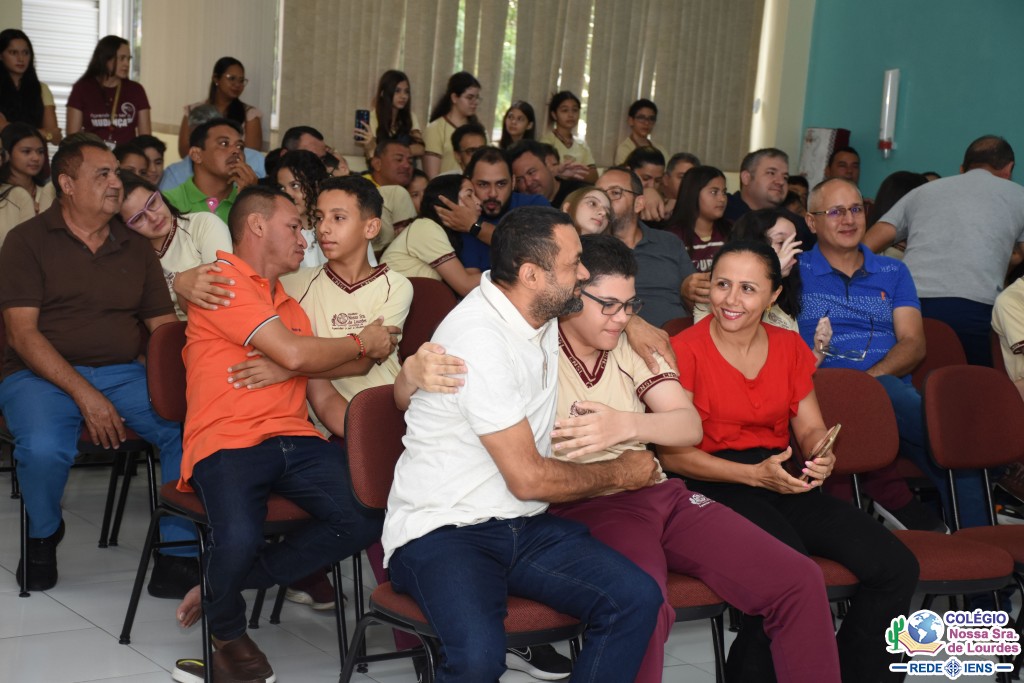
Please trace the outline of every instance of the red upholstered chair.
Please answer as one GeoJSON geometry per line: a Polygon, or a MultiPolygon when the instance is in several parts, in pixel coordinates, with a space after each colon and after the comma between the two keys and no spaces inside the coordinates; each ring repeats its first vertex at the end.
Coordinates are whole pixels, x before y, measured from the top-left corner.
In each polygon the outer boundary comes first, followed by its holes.
{"type": "MultiPolygon", "coordinates": [[[[162,325],[150,337],[147,356],[147,378],[151,404],[158,415],[173,422],[183,423],[186,415],[185,370],[182,355],[185,339],[186,322],[175,322],[162,325]]],[[[177,490],[175,481],[160,487],[158,505],[152,516],[119,642],[129,645],[131,631],[149,564],[154,550],[164,547],[177,547],[194,544],[189,541],[159,542],[159,520],[166,515],[178,516],[190,521],[196,526],[201,563],[208,523],[202,504],[194,493],[184,493],[177,490]]],[[[267,503],[267,517],[264,523],[263,534],[269,538],[278,537],[309,521],[309,514],[287,499],[272,493],[267,503]]],[[[339,564],[332,566],[335,592],[335,615],[338,637],[340,661],[344,661],[347,635],[344,617],[339,564]]],[[[211,662],[211,648],[205,613],[201,619],[204,662],[211,662]]],[[[202,594],[206,597],[205,577],[200,573],[202,594]]],[[[205,669],[206,682],[210,681],[211,667],[205,669]]]]}
{"type": "Polygon", "coordinates": [[[919,391],[923,391],[924,383],[929,373],[938,368],[954,365],[967,365],[967,359],[961,343],[954,330],[946,323],[936,319],[928,318],[923,318],[924,333],[926,344],[926,356],[912,374],[912,383],[919,391]]]}
{"type": "Polygon", "coordinates": [[[419,277],[408,278],[413,286],[413,298],[409,313],[406,319],[399,345],[399,356],[402,361],[414,354],[423,343],[429,341],[437,327],[443,319],[455,306],[457,301],[455,294],[447,284],[442,281],[419,277]]]}
{"type": "MultiPolygon", "coordinates": [[[[826,424],[843,424],[835,445],[836,461],[832,476],[847,475],[853,477],[855,503],[860,503],[858,475],[892,463],[898,449],[899,438],[895,416],[884,388],[874,378],[859,370],[827,368],[817,370],[814,379],[816,394],[826,424]]],[[[936,532],[899,530],[893,532],[914,554],[920,566],[918,590],[926,594],[926,605],[930,604],[935,595],[954,595],[995,590],[1006,585],[1012,580],[1013,562],[1009,553],[959,535],[952,536],[936,532]]]]}
{"type": "Polygon", "coordinates": [[[684,330],[692,326],[694,321],[692,317],[681,317],[668,320],[660,328],[670,335],[672,338],[684,330]]]}

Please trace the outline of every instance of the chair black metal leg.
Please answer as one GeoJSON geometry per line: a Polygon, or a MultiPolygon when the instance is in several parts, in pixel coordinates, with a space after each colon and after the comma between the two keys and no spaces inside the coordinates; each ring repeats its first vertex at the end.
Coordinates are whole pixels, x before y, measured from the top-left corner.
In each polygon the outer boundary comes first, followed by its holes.
{"type": "Polygon", "coordinates": [[[725,683],[725,657],[724,634],[724,621],[721,614],[710,618],[712,634],[712,638],[715,660],[715,673],[716,683],[725,683]]]}
{"type": "Polygon", "coordinates": [[[21,575],[19,576],[21,589],[18,597],[29,597],[31,593],[27,590],[29,575],[29,564],[27,556],[28,538],[28,521],[27,512],[23,497],[20,501],[20,539],[21,575]]]}
{"type": "Polygon", "coordinates": [[[249,629],[259,629],[259,621],[266,594],[266,589],[260,588],[253,603],[253,607],[248,624],[249,629]]]}
{"type": "Polygon", "coordinates": [[[130,644],[130,635],[151,558],[153,554],[153,548],[159,533],[159,522],[165,513],[159,509],[152,517],[140,561],[128,608],[119,641],[120,644],[130,644]]]}
{"type": "Polygon", "coordinates": [[[104,511],[103,519],[101,525],[101,532],[98,547],[103,548],[108,547],[108,538],[116,494],[119,476],[124,466],[125,453],[119,451],[114,454],[114,461],[111,468],[110,477],[104,511]]]}
{"type": "Polygon", "coordinates": [[[334,587],[335,601],[335,611],[336,629],[338,641],[340,664],[343,669],[346,659],[348,638],[344,602],[342,596],[340,563],[336,562],[331,567],[334,587]]]}
{"type": "Polygon", "coordinates": [[[287,586],[279,586],[274,605],[270,616],[269,623],[276,625],[280,623],[280,617],[287,589],[287,586]]]}
{"type": "MultiPolygon", "coordinates": [[[[201,632],[203,648],[204,674],[204,683],[212,683],[212,635],[209,630],[206,612],[204,609],[201,616],[201,632]]],[[[201,599],[205,602],[207,595],[207,587],[203,559],[206,548],[206,526],[195,524],[197,533],[200,567],[200,589],[201,599]]]]}
{"type": "Polygon", "coordinates": [[[116,510],[113,520],[108,541],[108,546],[117,546],[119,532],[125,509],[131,480],[135,469],[136,459],[136,453],[127,453],[124,460],[125,464],[122,483],[116,510]]]}
{"type": "Polygon", "coordinates": [[[155,453],[152,445],[147,445],[146,453],[149,503],[151,514],[155,512],[157,507],[157,489],[155,467],[155,453]]]}

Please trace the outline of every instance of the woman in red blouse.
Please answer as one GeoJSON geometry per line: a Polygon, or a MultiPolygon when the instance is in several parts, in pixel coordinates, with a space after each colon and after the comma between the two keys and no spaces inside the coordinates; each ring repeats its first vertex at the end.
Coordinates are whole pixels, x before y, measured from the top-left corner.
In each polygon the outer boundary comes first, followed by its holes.
{"type": "MultiPolygon", "coordinates": [[[[837,635],[843,681],[888,681],[890,656],[878,642],[893,617],[906,614],[917,581],[918,566],[911,552],[883,527],[852,505],[816,491],[831,472],[836,457],[831,451],[788,472],[782,464],[790,458],[791,432],[803,453],[813,453],[827,432],[812,386],[815,358],[798,334],[762,323],[761,317],[781,293],[781,269],[777,255],[766,243],[740,241],[725,245],[712,262],[710,316],[673,338],[681,382],[702,417],[704,436],[698,447],[663,451],[660,458],[666,470],[685,476],[690,488],[729,506],[787,544],[806,554],[823,556],[841,563],[857,576],[861,584],[837,635]]],[[[729,657],[729,680],[773,681],[770,653],[758,618],[747,617],[729,657]]],[[[820,574],[806,580],[822,581],[820,574]]]]}

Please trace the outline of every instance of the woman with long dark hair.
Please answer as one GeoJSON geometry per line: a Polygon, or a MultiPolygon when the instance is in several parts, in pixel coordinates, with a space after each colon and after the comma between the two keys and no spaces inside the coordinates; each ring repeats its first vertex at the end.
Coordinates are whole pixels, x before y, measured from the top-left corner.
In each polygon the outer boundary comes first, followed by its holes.
{"type": "Polygon", "coordinates": [[[697,272],[708,272],[713,258],[728,238],[730,223],[724,216],[727,200],[725,175],[719,169],[709,166],[698,166],[689,170],[683,178],[673,211],[667,222],[669,229],[681,238],[697,272]]]}
{"type": "Polygon", "coordinates": [[[38,80],[34,63],[34,52],[31,42],[25,33],[17,29],[6,29],[0,32],[0,58],[4,67],[0,72],[0,130],[10,123],[22,122],[31,125],[40,132],[47,143],[58,145],[62,138],[57,121],[53,96],[47,85],[38,80]]]}
{"type": "Polygon", "coordinates": [[[360,125],[355,131],[355,137],[364,148],[364,156],[368,159],[372,156],[377,140],[397,140],[408,145],[414,157],[421,157],[424,152],[424,143],[419,123],[415,115],[411,110],[411,89],[408,77],[403,71],[389,70],[383,73],[378,84],[374,101],[370,110],[370,120],[368,126],[360,125]]]}
{"type": "MultiPolygon", "coordinates": [[[[914,189],[929,182],[927,175],[906,171],[897,171],[886,177],[880,185],[873,202],[869,208],[866,225],[872,226],[883,216],[904,196],[914,189]]],[[[881,254],[902,260],[906,247],[906,239],[888,247],[881,254]]]]}
{"type": "Polygon", "coordinates": [[[598,176],[595,160],[586,142],[581,137],[575,137],[575,130],[580,120],[581,100],[571,91],[560,91],[553,96],[548,107],[548,117],[551,128],[541,137],[541,141],[552,145],[558,152],[562,163],[574,162],[590,169],[581,179],[588,183],[596,182],[598,176]]]}
{"type": "Polygon", "coordinates": [[[4,235],[19,222],[9,222],[24,214],[26,220],[49,208],[55,197],[54,189],[46,166],[47,158],[46,142],[38,129],[25,122],[8,124],[0,134],[0,144],[6,155],[6,159],[0,167],[0,202],[18,207],[17,211],[10,207],[3,208],[5,218],[0,224],[0,234],[4,235]]]}
{"type": "Polygon", "coordinates": [[[470,206],[479,211],[480,204],[468,179],[456,174],[445,174],[431,180],[428,184],[422,200],[420,217],[397,235],[382,255],[381,261],[388,264],[390,268],[408,277],[425,277],[446,282],[460,296],[464,296],[480,284],[480,270],[466,269],[457,256],[461,241],[459,234],[446,228],[437,211],[437,207],[448,208],[441,202],[442,197],[464,206],[470,206]]]}
{"type": "Polygon", "coordinates": [[[423,158],[423,168],[430,179],[441,173],[461,170],[455,158],[450,136],[456,128],[470,122],[477,123],[476,110],[479,103],[481,86],[478,80],[470,73],[463,71],[452,75],[448,81],[445,93],[439,98],[430,114],[430,121],[424,135],[425,152],[423,158]]]}
{"type": "Polygon", "coordinates": [[[302,224],[302,234],[308,244],[300,267],[313,267],[321,265],[327,261],[316,239],[315,220],[316,204],[320,183],[328,177],[329,173],[321,160],[312,152],[304,150],[292,150],[283,155],[274,171],[274,177],[280,188],[292,198],[298,210],[302,224]]]}
{"type": "Polygon", "coordinates": [[[524,139],[533,140],[536,134],[536,117],[533,107],[527,101],[517,100],[510,105],[503,118],[502,132],[499,143],[500,149],[507,149],[520,140],[524,139]]]}
{"type": "Polygon", "coordinates": [[[128,41],[118,36],[107,35],[98,42],[85,73],[73,86],[67,105],[67,135],[83,131],[96,134],[112,148],[118,144],[130,142],[136,136],[152,133],[149,101],[142,85],[129,79],[131,55],[128,41]]]}
{"type": "Polygon", "coordinates": [[[184,115],[179,129],[178,150],[183,159],[189,152],[189,134],[188,117],[192,109],[203,104],[211,104],[220,112],[223,117],[237,122],[243,127],[245,147],[261,151],[263,142],[262,125],[263,113],[255,106],[242,102],[240,98],[248,82],[244,67],[240,61],[230,56],[226,56],[217,60],[214,66],[206,100],[188,105],[184,109],[184,115]]]}

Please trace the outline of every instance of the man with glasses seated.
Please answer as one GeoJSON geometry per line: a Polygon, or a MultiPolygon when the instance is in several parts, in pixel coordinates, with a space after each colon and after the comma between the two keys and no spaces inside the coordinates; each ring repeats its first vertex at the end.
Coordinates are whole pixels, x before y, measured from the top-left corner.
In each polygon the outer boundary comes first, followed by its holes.
{"type": "Polygon", "coordinates": [[[596,185],[609,195],[614,216],[609,231],[633,250],[638,266],[636,289],[638,295],[646,303],[640,318],[658,328],[669,320],[691,315],[683,303],[685,293],[684,284],[696,271],[679,238],[673,233],[652,229],[638,218],[645,205],[642,182],[636,174],[627,167],[611,167],[599,177],[596,185]]]}
{"type": "MultiPolygon", "coordinates": [[[[817,245],[799,258],[802,286],[801,311],[797,320],[803,340],[813,347],[813,334],[820,318],[828,316],[833,332],[829,346],[817,349],[825,355],[820,367],[858,368],[877,378],[890,397],[899,424],[901,453],[930,475],[946,502],[945,475],[928,458],[924,441],[920,395],[910,382],[910,373],[924,357],[925,345],[922,317],[914,283],[907,266],[895,259],[876,255],[860,243],[866,231],[866,217],[861,194],[852,180],[833,178],[818,184],[810,193],[807,223],[817,236],[817,245]]],[[[932,510],[915,500],[903,480],[891,473],[892,466],[865,476],[864,490],[892,516],[887,518],[905,528],[945,531],[945,526],[932,510]]]]}

